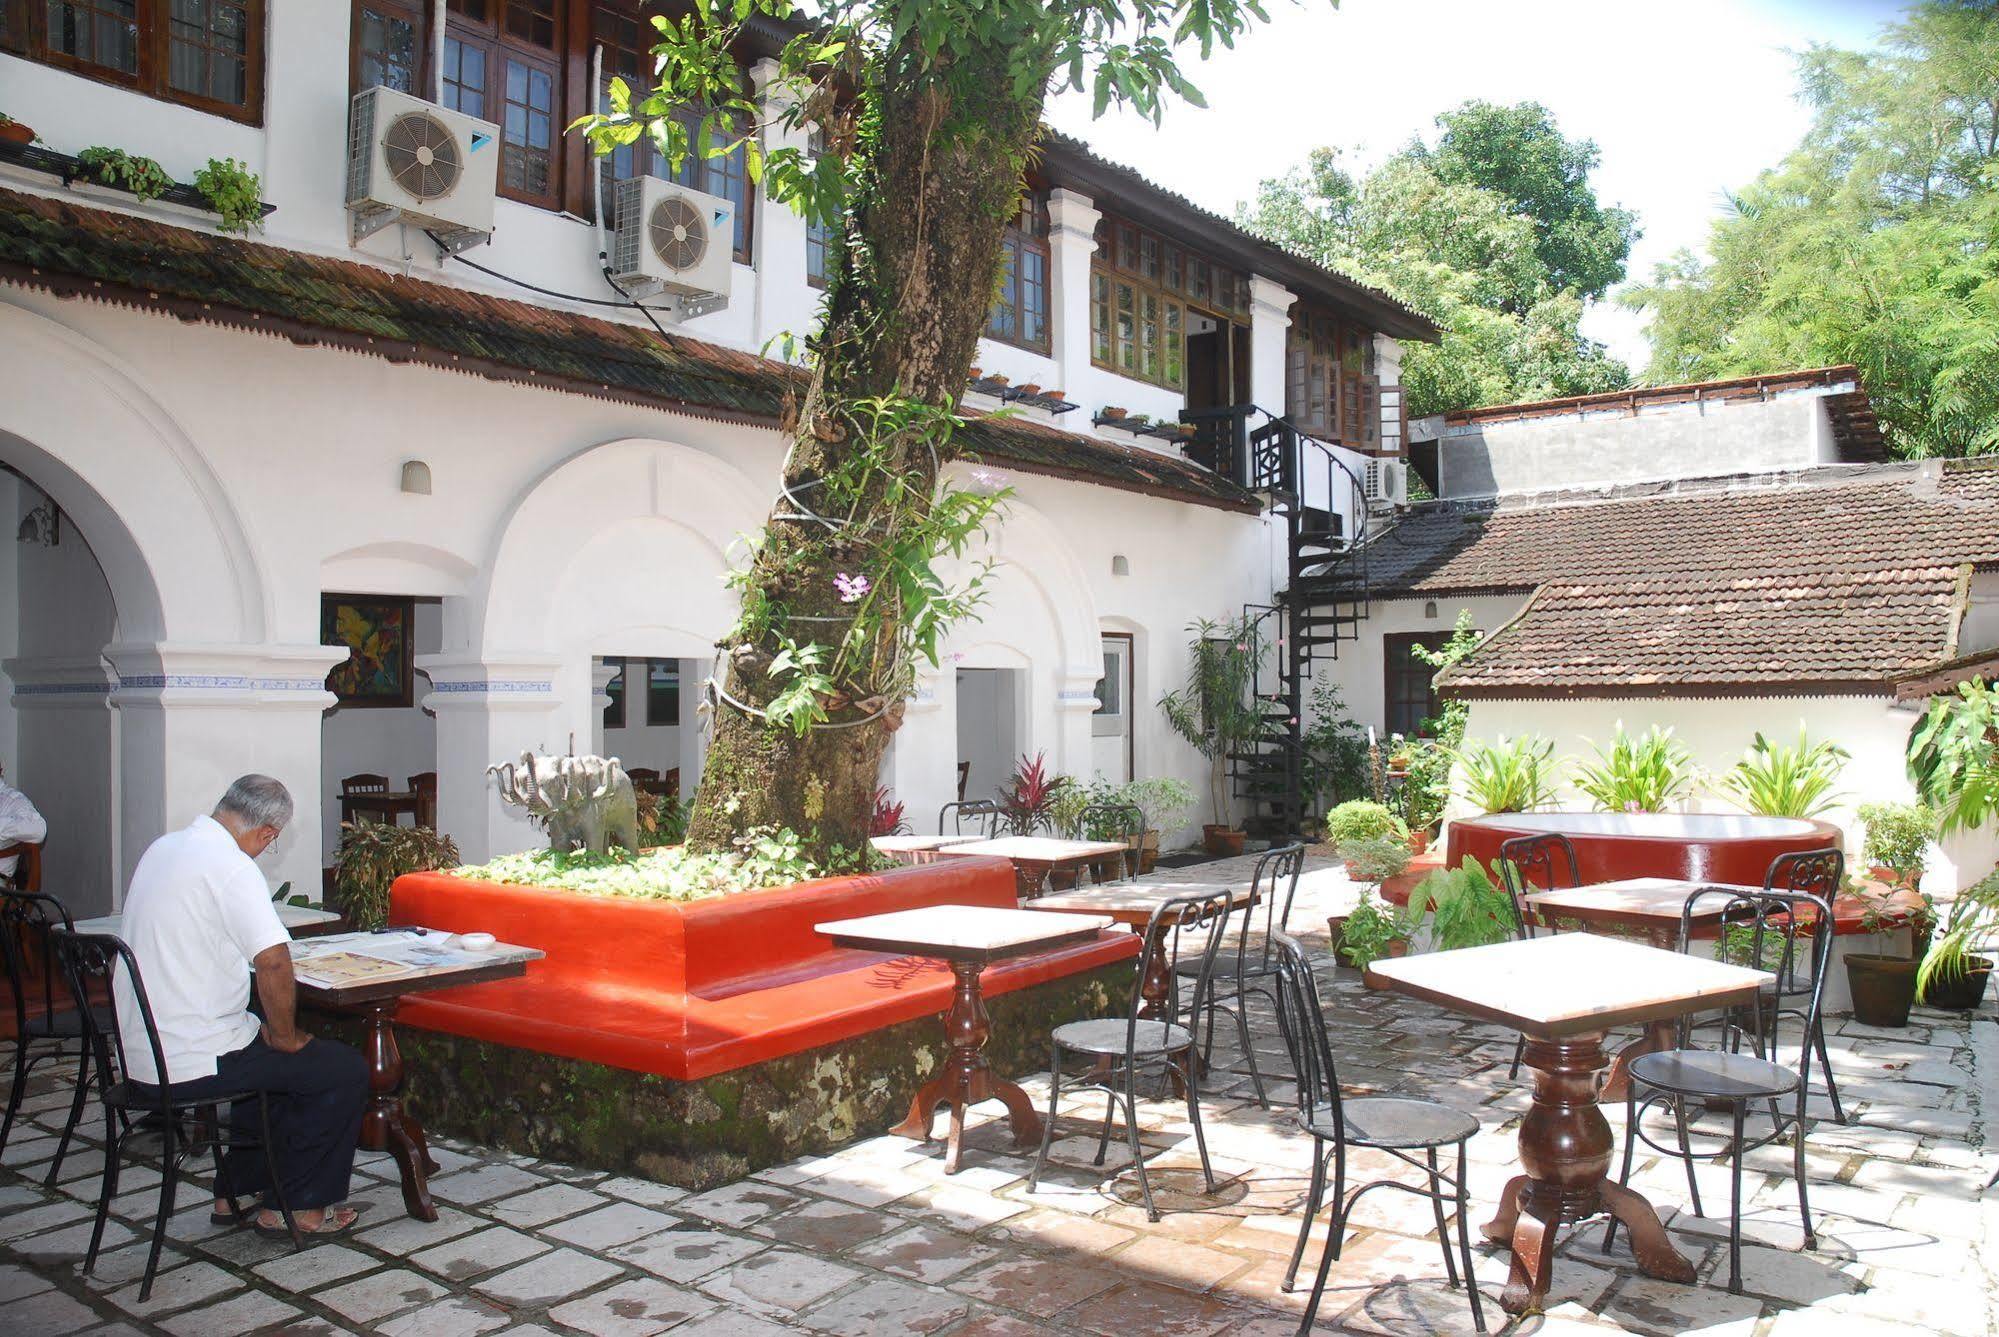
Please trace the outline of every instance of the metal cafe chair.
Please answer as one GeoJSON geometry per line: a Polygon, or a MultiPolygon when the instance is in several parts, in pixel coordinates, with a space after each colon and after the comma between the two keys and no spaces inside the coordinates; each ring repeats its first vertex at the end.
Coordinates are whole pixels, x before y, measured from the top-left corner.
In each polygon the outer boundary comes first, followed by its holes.
{"type": "MultiPolygon", "coordinates": [[[[1764,889],[1771,892],[1785,891],[1815,896],[1830,906],[1837,901],[1844,878],[1845,856],[1839,849],[1788,852],[1775,858],[1766,873],[1764,889]]],[[[1795,1000],[1803,999],[1817,987],[1816,979],[1807,979],[1795,972],[1778,972],[1774,1018],[1776,1025],[1788,1020],[1806,1024],[1805,1012],[1795,1000]]],[[[1824,1080],[1834,1122],[1845,1126],[1846,1120],[1826,1046],[1822,1013],[1809,1023],[1809,1032],[1824,1080]]],[[[1835,930],[1831,917],[1822,922],[1825,935],[1830,940],[1835,930]]],[[[1775,967],[1759,964],[1757,968],[1771,969],[1775,967]]]]}
{"type": "Polygon", "coordinates": [[[964,835],[968,824],[979,838],[992,839],[997,836],[1001,812],[1000,805],[993,799],[963,800],[946,803],[940,810],[938,829],[939,835],[964,835]]]}
{"type": "Polygon", "coordinates": [[[1313,1171],[1299,1234],[1280,1289],[1293,1291],[1315,1217],[1327,1197],[1327,1168],[1330,1163],[1332,1215],[1327,1238],[1298,1332],[1301,1337],[1311,1332],[1333,1262],[1341,1255],[1347,1223],[1360,1197],[1378,1188],[1392,1188],[1431,1200],[1448,1282],[1466,1287],[1475,1328],[1486,1331],[1470,1243],[1466,1145],[1480,1127],[1476,1116],[1428,1099],[1399,1096],[1342,1096],[1321,1000],[1309,958],[1296,940],[1279,934],[1276,978],[1280,1027],[1297,1074],[1298,1126],[1313,1139],[1313,1171]],[[1381,1151],[1424,1175],[1424,1186],[1399,1178],[1376,1179],[1348,1191],[1345,1183],[1349,1148],[1381,1151]],[[1437,1153],[1448,1146],[1456,1149],[1455,1175],[1441,1168],[1437,1153]],[[1445,1202],[1455,1207],[1457,1246],[1454,1251],[1446,1221],[1445,1202]]]}
{"type": "Polygon", "coordinates": [[[1145,820],[1144,813],[1134,805],[1113,802],[1088,805],[1077,815],[1074,834],[1080,838],[1121,842],[1125,847],[1125,853],[1117,857],[1120,867],[1119,876],[1113,880],[1096,877],[1105,864],[1096,865],[1093,869],[1093,881],[1124,881],[1138,876],[1139,848],[1143,839],[1145,820]]]}
{"type": "Polygon", "coordinates": [[[162,1043],[137,963],[128,945],[111,934],[77,934],[72,928],[52,931],[54,953],[85,1020],[87,1048],[95,1055],[98,1092],[106,1113],[104,1163],[95,1220],[83,1270],[86,1276],[94,1271],[112,1199],[116,1196],[125,1127],[131,1116],[156,1115],[162,1138],[160,1198],[139,1296],[141,1303],[149,1300],[183,1164],[206,1149],[214,1155],[216,1195],[228,1201],[232,1215],[240,1221],[244,1214],[229,1183],[222,1153],[224,1147],[252,1145],[235,1132],[224,1132],[216,1114],[218,1105],[254,1102],[259,1120],[255,1145],[263,1151],[267,1178],[296,1250],[304,1249],[304,1240],[283,1197],[270,1126],[266,1092],[207,1092],[198,1096],[176,1096],[173,1087],[114,1078],[111,1056],[115,1049],[118,1073],[129,1071],[112,982],[121,965],[131,986],[131,994],[157,1074],[167,1073],[162,1043]],[[81,1002],[96,993],[113,1000],[102,1016],[82,1008],[81,1002]],[[195,1115],[193,1132],[183,1127],[180,1116],[195,1115]]]}
{"type": "MultiPolygon", "coordinates": [[[[1513,915],[1513,929],[1516,940],[1526,940],[1535,936],[1537,924],[1525,897],[1538,890],[1568,889],[1582,886],[1575,848],[1567,836],[1555,832],[1511,839],[1501,844],[1498,863],[1501,878],[1513,915]]],[[[1525,1036],[1518,1037],[1508,1079],[1517,1081],[1524,1056],[1525,1036]]]]}
{"type": "MultiPolygon", "coordinates": [[[[1803,891],[1703,888],[1689,896],[1683,909],[1679,948],[1684,952],[1691,940],[1691,922],[1698,903],[1723,896],[1724,942],[1738,942],[1750,965],[1775,972],[1778,987],[1764,991],[1753,1006],[1721,1014],[1719,1042],[1712,1048],[1694,1047],[1695,1020],[1682,1017],[1676,1049],[1640,1056],[1629,1067],[1625,1149],[1619,1182],[1628,1185],[1637,1143],[1685,1162],[1693,1212],[1704,1216],[1693,1163],[1726,1152],[1731,1163],[1731,1202],[1729,1231],[1730,1293],[1740,1294],[1742,1163],[1744,1154],[1791,1135],[1805,1249],[1817,1247],[1809,1204],[1806,1159],[1807,1102],[1824,981],[1833,938],[1831,901],[1803,891]],[[1731,1132],[1720,1147],[1693,1149],[1686,1110],[1691,1101],[1728,1108],[1731,1132]],[[1794,1066],[1780,1061],[1777,1014],[1784,997],[1805,998],[1794,1066]],[[1664,1146],[1647,1132],[1642,1121],[1651,1110],[1671,1108],[1676,1145],[1664,1146]],[[1750,1103],[1766,1103],[1773,1127],[1753,1140],[1746,1136],[1745,1119],[1750,1103]],[[1792,1112],[1785,1116],[1778,1102],[1794,1097],[1792,1112]]],[[[1615,1219],[1607,1226],[1602,1250],[1608,1252],[1616,1235],[1615,1219]]]]}
{"type": "MultiPolygon", "coordinates": [[[[78,1124],[89,1089],[89,1054],[85,1019],[72,1004],[70,991],[57,983],[61,973],[52,952],[52,931],[73,929],[72,918],[58,898],[41,892],[12,890],[0,882],[0,964],[4,964],[12,998],[14,1020],[12,1078],[4,1120],[0,1122],[0,1150],[5,1148],[23,1101],[28,1076],[38,1062],[76,1057],[78,1067],[71,1107],[45,1182],[54,1186],[78,1124]],[[73,1055],[66,1047],[71,1040],[78,1045],[73,1055]]],[[[110,1015],[101,1004],[94,1006],[102,1020],[110,1015]]]]}
{"type": "MultiPolygon", "coordinates": [[[[1041,1143],[1028,1184],[1028,1193],[1035,1192],[1046,1164],[1063,1093],[1102,1092],[1107,1102],[1094,1165],[1105,1164],[1113,1124],[1122,1105],[1126,1135],[1149,1221],[1160,1220],[1151,1190],[1138,1129],[1137,1105],[1140,1068],[1158,1067],[1181,1082],[1208,1193],[1216,1188],[1200,1116],[1199,1065],[1195,1058],[1195,1035],[1175,1021],[1177,1007],[1170,1006],[1165,1016],[1145,1016],[1145,961],[1135,973],[1127,1016],[1066,1023],[1052,1031],[1049,1106],[1041,1143]],[[1086,1058],[1092,1066],[1087,1076],[1065,1080],[1061,1063],[1067,1054],[1086,1058]]],[[[1144,940],[1169,956],[1198,964],[1189,977],[1197,1007],[1212,982],[1212,972],[1231,918],[1232,897],[1225,888],[1213,894],[1195,894],[1164,901],[1153,912],[1144,940]]],[[[1174,992],[1182,977],[1174,975],[1174,992]]]]}
{"type": "MultiPolygon", "coordinates": [[[[1213,968],[1214,984],[1197,1011],[1189,1015],[1189,1027],[1200,1031],[1204,1024],[1203,1061],[1212,1055],[1216,1014],[1225,1012],[1234,1020],[1240,1045],[1245,1054],[1259,1106],[1269,1108],[1247,1020],[1248,996],[1260,995],[1276,1006],[1275,981],[1278,965],[1277,940],[1286,927],[1305,859],[1305,845],[1297,843],[1269,850],[1259,857],[1253,871],[1253,897],[1244,910],[1242,932],[1233,940],[1233,950],[1225,949],[1213,968]],[[1260,931],[1257,922],[1260,910],[1262,919],[1260,931]]],[[[1175,974],[1188,975],[1197,963],[1183,961],[1174,965],[1175,974]]]]}

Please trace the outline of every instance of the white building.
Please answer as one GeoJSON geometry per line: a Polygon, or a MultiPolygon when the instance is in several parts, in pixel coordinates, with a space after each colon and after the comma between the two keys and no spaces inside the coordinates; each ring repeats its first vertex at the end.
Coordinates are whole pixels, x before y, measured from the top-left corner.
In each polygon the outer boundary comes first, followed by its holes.
{"type": "MultiPolygon", "coordinates": [[[[725,307],[654,330],[604,280],[592,197],[599,167],[562,128],[593,104],[592,58],[608,76],[643,69],[641,5],[618,0],[179,1],[170,6],[0,6],[0,111],[40,132],[39,147],[0,143],[0,506],[24,541],[0,543],[0,762],[50,818],[46,880],[80,915],[109,907],[148,841],[209,806],[232,775],[274,773],[303,798],[301,817],[275,853],[278,877],[313,889],[334,845],[342,776],[438,774],[439,825],[474,859],[536,840],[495,798],[484,767],[525,750],[600,749],[695,784],[701,763],[694,687],[733,613],[721,580],[737,537],[761,523],[780,467],[776,418],[790,371],[758,355],[772,338],[811,326],[819,239],[724,160],[689,165],[684,183],[735,205],[725,307]],[[446,259],[422,226],[394,222],[356,242],[347,197],[352,97],[382,83],[497,123],[489,242],[446,259]],[[213,157],[246,162],[274,210],[254,239],[223,238],[190,191],[150,202],[77,179],[76,153],[97,144],[148,156],[185,184],[213,157]],[[408,636],[384,640],[383,705],[335,705],[332,595],[386,601],[408,636]]],[[[959,630],[949,668],[924,679],[885,776],[921,826],[959,786],[988,793],[1015,756],[1042,750],[1071,774],[1201,776],[1152,703],[1184,672],[1186,623],[1266,602],[1287,580],[1288,531],[1235,438],[1281,410],[1330,446],[1297,472],[1318,531],[1354,532],[1348,473],[1399,451],[1398,339],[1435,337],[1430,323],[1374,292],[1271,246],[1053,135],[1007,249],[1012,268],[978,359],[988,393],[1035,385],[1019,419],[969,428],[974,456],[1019,492],[993,545],[1004,564],[984,619],[959,630]],[[1177,439],[1119,428],[1106,410],[1163,419],[1230,407],[1187,459],[1177,439]]],[[[782,35],[768,33],[742,54],[759,82],[782,35]]]]}

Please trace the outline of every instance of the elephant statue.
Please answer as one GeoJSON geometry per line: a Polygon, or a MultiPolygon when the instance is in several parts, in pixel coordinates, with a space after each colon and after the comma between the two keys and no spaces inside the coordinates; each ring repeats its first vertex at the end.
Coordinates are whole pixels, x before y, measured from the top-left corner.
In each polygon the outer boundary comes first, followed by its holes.
{"type": "Polygon", "coordinates": [[[502,801],[522,808],[547,831],[551,849],[565,852],[580,849],[603,855],[612,843],[635,851],[638,847],[638,814],[635,788],[617,758],[594,756],[547,757],[524,751],[518,761],[489,767],[488,773],[497,776],[502,801]]]}

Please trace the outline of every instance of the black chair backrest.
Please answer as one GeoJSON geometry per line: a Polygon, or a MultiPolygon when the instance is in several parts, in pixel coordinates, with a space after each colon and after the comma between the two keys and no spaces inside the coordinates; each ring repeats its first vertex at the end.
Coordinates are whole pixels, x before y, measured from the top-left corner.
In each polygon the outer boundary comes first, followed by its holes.
{"type": "MultiPolygon", "coordinates": [[[[118,1072],[131,1073],[115,979],[121,964],[131,987],[132,1004],[141,1020],[152,1062],[152,1070],[161,1080],[156,1087],[161,1115],[170,1118],[172,1111],[166,1062],[159,1033],[136,959],[126,942],[112,934],[85,934],[62,928],[51,935],[56,957],[83,1020],[84,1043],[96,1057],[100,1097],[109,1106],[114,1075],[104,1058],[115,1052],[118,1072]],[[109,1036],[104,1035],[99,1015],[87,1004],[94,996],[106,999],[109,1036]]],[[[149,1089],[134,1081],[133,1085],[142,1091],[149,1089]]]]}
{"type": "MultiPolygon", "coordinates": [[[[1777,856],[1766,873],[1765,888],[1766,892],[1789,892],[1812,896],[1832,907],[1839,896],[1844,877],[1844,853],[1837,849],[1796,851],[1777,856]]],[[[1785,998],[1801,997],[1813,986],[1818,970],[1813,970],[1814,979],[1805,979],[1798,971],[1799,962],[1792,962],[1792,968],[1779,976],[1778,991],[1785,998]]],[[[1834,934],[1830,915],[1820,925],[1829,941],[1834,934]]]]}
{"type": "Polygon", "coordinates": [[[1500,846],[1499,872],[1513,911],[1515,938],[1525,940],[1534,935],[1534,919],[1525,898],[1535,891],[1573,888],[1581,885],[1576,852],[1568,837],[1558,832],[1509,839],[1500,846]]]}
{"type": "MultiPolygon", "coordinates": [[[[1212,990],[1215,962],[1227,936],[1235,899],[1229,887],[1218,887],[1212,892],[1193,893],[1161,902],[1152,913],[1145,935],[1148,950],[1162,951],[1168,963],[1199,962],[1200,968],[1192,978],[1193,995],[1188,1008],[1181,1007],[1178,992],[1182,980],[1176,971],[1167,971],[1172,995],[1164,1020],[1187,1016],[1199,1018],[1212,990]]],[[[1133,1051],[1142,1011],[1149,1005],[1144,993],[1147,972],[1143,962],[1135,975],[1127,1014],[1127,1054],[1133,1051]]]]}
{"type": "Polygon", "coordinates": [[[11,989],[17,1038],[26,1034],[29,1015],[38,1000],[42,1017],[53,1017],[60,1004],[66,1008],[71,998],[53,953],[52,932],[74,928],[71,917],[58,898],[45,893],[12,889],[0,882],[0,963],[4,965],[11,989]]]}
{"type": "MultiPolygon", "coordinates": [[[[1734,963],[1774,973],[1777,989],[1765,993],[1750,1011],[1759,1051],[1774,1062],[1785,1062],[1776,1051],[1778,1032],[1776,1006],[1780,998],[1806,998],[1803,1011],[1788,1012],[1802,1020],[1796,1068],[1808,1088],[1814,1036],[1822,1007],[1823,989],[1835,938],[1831,900],[1803,891],[1717,887],[1692,892],[1683,905],[1679,942],[1682,953],[1690,949],[1695,914],[1711,912],[1719,902],[1723,923],[1720,955],[1734,963]]],[[[1727,1045],[1739,1049],[1742,1032],[1731,1022],[1727,1045]]],[[[1681,1018],[1682,1044],[1687,1043],[1688,1018],[1681,1018]]]]}
{"type": "Polygon", "coordinates": [[[966,834],[967,822],[971,823],[975,831],[989,840],[997,835],[1000,816],[1000,807],[996,800],[989,799],[955,801],[945,804],[940,810],[938,829],[940,835],[966,834]]]}
{"type": "Polygon", "coordinates": [[[1310,1122],[1316,1127],[1328,1126],[1337,1131],[1343,1129],[1340,1089],[1322,1002],[1310,958],[1296,939],[1280,933],[1277,947],[1278,1021],[1297,1079],[1296,1092],[1301,1122],[1310,1122]],[[1314,1117],[1314,1111],[1329,1110],[1331,1118],[1314,1117]]]}
{"type": "Polygon", "coordinates": [[[1145,818],[1143,812],[1134,805],[1112,802],[1087,805],[1077,816],[1073,833],[1077,838],[1121,842],[1135,850],[1144,830],[1145,818]]]}
{"type": "Polygon", "coordinates": [[[1269,849],[1259,857],[1254,867],[1252,884],[1256,899],[1245,911],[1245,931],[1237,941],[1238,967],[1241,974],[1270,974],[1276,967],[1278,938],[1285,930],[1302,871],[1306,850],[1302,842],[1269,849]],[[1260,918],[1261,932],[1256,930],[1260,918]]]}

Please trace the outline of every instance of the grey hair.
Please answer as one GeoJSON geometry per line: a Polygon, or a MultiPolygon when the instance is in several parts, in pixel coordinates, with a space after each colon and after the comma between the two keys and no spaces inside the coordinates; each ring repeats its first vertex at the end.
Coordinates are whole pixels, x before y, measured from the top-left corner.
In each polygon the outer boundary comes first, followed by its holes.
{"type": "Polygon", "coordinates": [[[281,829],[288,825],[294,813],[293,799],[281,781],[265,775],[252,773],[244,775],[235,780],[217,805],[213,815],[219,819],[226,814],[233,816],[251,828],[266,827],[281,829]]]}

